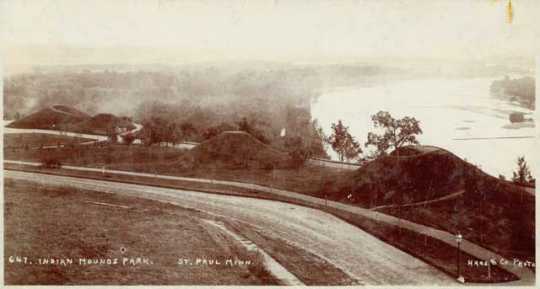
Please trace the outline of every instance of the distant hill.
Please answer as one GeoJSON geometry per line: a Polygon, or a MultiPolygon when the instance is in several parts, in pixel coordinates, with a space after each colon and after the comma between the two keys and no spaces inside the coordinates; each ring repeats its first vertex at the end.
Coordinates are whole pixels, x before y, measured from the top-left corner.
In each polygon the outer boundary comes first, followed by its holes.
{"type": "Polygon", "coordinates": [[[289,159],[288,154],[273,148],[263,143],[247,132],[241,131],[226,131],[200,144],[191,151],[196,163],[203,164],[209,164],[234,168],[260,168],[283,167],[288,165],[289,159]]]}
{"type": "Polygon", "coordinates": [[[33,113],[21,119],[14,121],[8,126],[12,128],[31,129],[50,129],[54,130],[67,125],[81,122],[90,119],[90,115],[89,115],[74,108],[63,105],[53,105],[33,113]]]}
{"type": "Polygon", "coordinates": [[[116,127],[131,130],[134,126],[129,118],[125,117],[118,117],[114,115],[104,113],[91,116],[72,107],[64,105],[53,105],[53,106],[42,109],[23,118],[10,123],[8,127],[26,129],[40,129],[61,130],[73,132],[92,134],[106,135],[109,130],[116,127]]]}

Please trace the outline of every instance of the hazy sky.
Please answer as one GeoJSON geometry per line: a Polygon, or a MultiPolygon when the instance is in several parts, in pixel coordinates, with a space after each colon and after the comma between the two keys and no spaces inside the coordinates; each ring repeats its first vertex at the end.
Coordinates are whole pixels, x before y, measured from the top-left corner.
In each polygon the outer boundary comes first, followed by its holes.
{"type": "Polygon", "coordinates": [[[506,19],[508,0],[426,0],[318,1],[314,0],[268,1],[210,1],[140,0],[47,1],[3,0],[1,4],[2,40],[6,69],[35,64],[118,63],[142,63],[155,62],[174,63],[228,60],[261,60],[291,62],[353,62],[369,57],[414,57],[441,58],[518,56],[533,57],[538,50],[539,0],[512,0],[514,18],[511,24],[506,19]]]}

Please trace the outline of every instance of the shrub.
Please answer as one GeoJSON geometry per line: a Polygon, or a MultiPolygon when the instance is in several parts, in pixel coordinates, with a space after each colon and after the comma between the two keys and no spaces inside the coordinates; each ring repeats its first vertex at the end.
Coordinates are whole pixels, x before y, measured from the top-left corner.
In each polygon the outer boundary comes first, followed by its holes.
{"type": "Polygon", "coordinates": [[[522,113],[516,112],[509,114],[509,119],[512,123],[521,122],[525,121],[524,114],[522,113]]]}
{"type": "Polygon", "coordinates": [[[134,134],[133,133],[129,133],[127,134],[123,136],[122,135],[123,141],[124,143],[128,145],[131,145],[135,140],[136,139],[134,134]]]}
{"type": "Polygon", "coordinates": [[[54,156],[46,155],[47,156],[43,156],[41,160],[41,165],[46,168],[50,168],[54,169],[61,168],[61,162],[58,158],[54,156]]]}

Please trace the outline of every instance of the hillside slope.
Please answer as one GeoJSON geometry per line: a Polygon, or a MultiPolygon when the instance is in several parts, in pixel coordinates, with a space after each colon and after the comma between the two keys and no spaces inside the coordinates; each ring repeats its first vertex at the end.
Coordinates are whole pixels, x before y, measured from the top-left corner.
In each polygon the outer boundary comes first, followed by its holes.
{"type": "Polygon", "coordinates": [[[511,260],[515,258],[535,261],[535,196],[523,188],[509,182],[503,181],[489,175],[444,149],[434,147],[410,146],[399,151],[400,158],[396,152],[371,162],[354,172],[350,173],[337,181],[334,187],[326,192],[330,198],[347,202],[352,202],[364,207],[372,208],[383,205],[395,205],[381,209],[383,211],[416,222],[421,223],[453,233],[461,233],[467,239],[490,248],[511,260]],[[399,206],[443,197],[460,191],[464,192],[442,201],[419,206],[399,206]]]}
{"type": "Polygon", "coordinates": [[[74,108],[62,105],[53,105],[33,113],[23,118],[10,123],[8,127],[26,129],[58,129],[61,127],[81,122],[90,119],[89,115],[74,108]]]}
{"type": "Polygon", "coordinates": [[[348,173],[338,180],[330,194],[333,198],[338,200],[343,199],[352,194],[355,203],[367,207],[373,207],[382,205],[417,202],[429,200],[449,194],[463,188],[464,182],[464,172],[472,166],[447,151],[432,147],[408,147],[401,150],[398,158],[394,153],[369,162],[356,171],[348,173]]]}
{"type": "Polygon", "coordinates": [[[335,187],[328,192],[331,197],[338,200],[343,199],[352,194],[355,203],[367,207],[372,207],[393,204],[404,204],[430,200],[448,195],[464,189],[469,192],[475,191],[483,198],[496,195],[500,197],[519,194],[525,190],[508,182],[502,181],[485,173],[473,165],[444,149],[432,146],[409,146],[403,148],[399,151],[370,162],[366,164],[356,171],[345,174],[337,181],[335,187]],[[474,185],[477,189],[471,189],[474,185]]]}

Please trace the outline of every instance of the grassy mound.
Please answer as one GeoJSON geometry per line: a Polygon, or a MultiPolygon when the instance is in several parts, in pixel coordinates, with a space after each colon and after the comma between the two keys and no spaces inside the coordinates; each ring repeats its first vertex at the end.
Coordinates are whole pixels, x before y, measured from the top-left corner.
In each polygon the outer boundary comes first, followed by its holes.
{"type": "Polygon", "coordinates": [[[67,125],[81,122],[90,118],[89,115],[77,110],[74,108],[62,105],[55,105],[40,110],[10,124],[9,127],[13,128],[32,129],[59,129],[59,128],[67,125]]]}
{"type": "Polygon", "coordinates": [[[87,114],[76,109],[72,107],[64,105],[53,105],[51,108],[57,112],[69,114],[79,116],[83,118],[85,118],[89,116],[87,114]]]}
{"type": "Polygon", "coordinates": [[[54,105],[40,110],[10,124],[8,127],[26,129],[42,129],[61,130],[82,133],[106,135],[109,130],[115,127],[124,128],[130,130],[135,128],[130,120],[125,117],[118,117],[114,115],[104,113],[91,116],[72,107],[61,105],[54,105]]]}
{"type": "Polygon", "coordinates": [[[93,134],[98,134],[105,135],[110,129],[115,127],[124,128],[127,130],[131,130],[135,128],[132,123],[128,118],[122,117],[118,117],[112,114],[102,113],[103,114],[98,114],[86,120],[76,124],[74,127],[74,131],[93,134]]]}
{"type": "Polygon", "coordinates": [[[456,191],[462,188],[464,172],[468,164],[452,154],[443,150],[435,149],[416,149],[408,147],[399,152],[399,157],[393,154],[385,156],[368,163],[356,171],[348,174],[341,179],[330,194],[333,199],[343,200],[352,194],[354,202],[367,207],[372,207],[391,204],[409,203],[433,199],[456,191]]]}
{"type": "Polygon", "coordinates": [[[490,194],[490,197],[508,198],[507,192],[521,191],[521,189],[512,184],[500,180],[486,174],[477,168],[446,150],[430,146],[410,146],[368,163],[356,171],[343,176],[329,193],[331,197],[338,200],[343,200],[351,194],[354,202],[366,207],[373,207],[383,205],[413,203],[437,198],[466,189],[476,198],[485,198],[484,194],[490,194]],[[481,189],[471,189],[472,184],[481,187],[481,189]]]}
{"type": "Polygon", "coordinates": [[[288,154],[273,148],[263,143],[247,132],[239,131],[226,131],[215,137],[203,142],[192,150],[193,155],[196,163],[201,164],[212,164],[218,166],[233,168],[268,168],[285,167],[289,165],[289,159],[288,154]]]}

